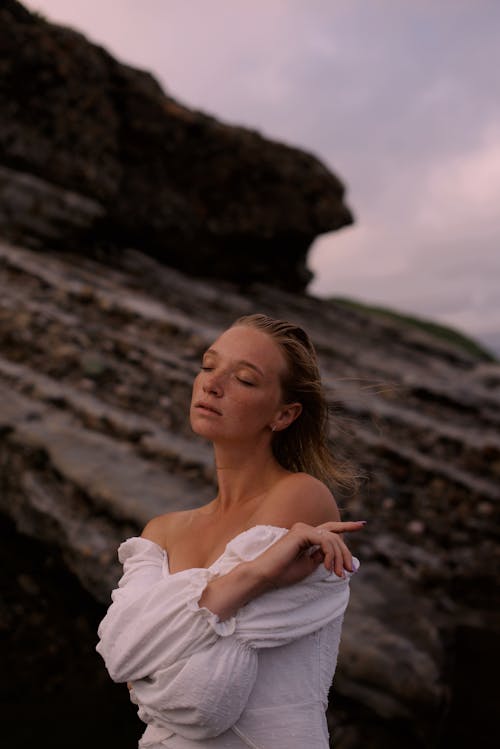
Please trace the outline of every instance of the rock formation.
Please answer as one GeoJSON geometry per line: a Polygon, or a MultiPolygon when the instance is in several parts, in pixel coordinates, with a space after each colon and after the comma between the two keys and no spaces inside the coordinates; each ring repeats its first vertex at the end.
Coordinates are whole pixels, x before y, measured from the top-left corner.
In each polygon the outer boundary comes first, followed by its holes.
{"type": "MultiPolygon", "coordinates": [[[[119,573],[115,550],[123,538],[138,533],[149,517],[165,510],[198,505],[213,493],[212,459],[208,447],[191,434],[186,420],[191,384],[201,353],[223,327],[239,315],[256,310],[295,320],[307,326],[317,346],[334,413],[333,447],[353,454],[367,477],[358,498],[337,497],[344,519],[367,518],[365,531],[350,536],[347,543],[362,562],[362,572],[354,578],[332,698],[332,731],[338,747],[391,747],[399,729],[408,747],[427,747],[432,737],[448,735],[457,716],[457,700],[465,695],[453,689],[468,675],[474,684],[478,674],[462,673],[462,654],[453,648],[467,634],[471,648],[492,635],[499,622],[494,607],[498,592],[495,570],[500,464],[500,401],[498,367],[406,326],[310,297],[299,297],[259,284],[243,293],[226,282],[196,281],[130,248],[114,266],[68,252],[41,253],[4,242],[0,244],[0,355],[1,511],[13,518],[20,533],[51,545],[94,598],[105,605],[119,573]]],[[[475,686],[466,698],[474,700],[475,686]]]]}
{"type": "MultiPolygon", "coordinates": [[[[366,529],[345,539],[363,565],[352,581],[329,717],[335,749],[407,749],[487,747],[499,682],[493,664],[498,651],[498,501],[500,497],[500,366],[407,324],[294,292],[307,285],[306,250],[315,235],[351,221],[340,183],[313,157],[183,107],[163,93],[150,75],[120,64],[76,32],[50,24],[12,0],[2,0],[0,7],[0,520],[3,580],[0,613],[4,661],[16,668],[17,680],[4,680],[1,694],[3,734],[9,745],[33,745],[24,714],[35,715],[52,748],[70,745],[108,748],[114,741],[95,717],[89,723],[77,705],[107,720],[116,702],[91,639],[119,574],[116,547],[158,513],[203,504],[214,492],[211,450],[190,432],[187,420],[190,386],[203,350],[226,325],[242,314],[259,311],[303,323],[315,341],[332,407],[332,448],[353,457],[365,476],[359,496],[336,495],[344,519],[368,519],[366,529]]],[[[115,743],[126,749],[125,734],[115,743]]]]}
{"type": "Polygon", "coordinates": [[[344,187],[314,156],[262,137],[259,133],[240,127],[228,126],[203,113],[190,110],[164,93],[152,75],[117,62],[101,47],[89,43],[83,35],[29,13],[16,0],[3,0],[0,7],[0,226],[3,236],[38,247],[79,247],[86,255],[96,249],[107,254],[129,245],[142,250],[173,266],[204,277],[214,276],[244,283],[263,279],[292,290],[303,290],[312,276],[306,265],[307,250],[317,235],[352,223],[352,216],[343,201],[344,187]]]}

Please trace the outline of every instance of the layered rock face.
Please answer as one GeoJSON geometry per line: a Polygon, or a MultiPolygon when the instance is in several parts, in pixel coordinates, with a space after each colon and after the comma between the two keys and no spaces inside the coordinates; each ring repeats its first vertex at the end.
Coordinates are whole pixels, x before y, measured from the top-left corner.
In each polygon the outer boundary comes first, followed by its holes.
{"type": "MultiPolygon", "coordinates": [[[[500,367],[404,324],[290,291],[303,290],[309,277],[305,262],[308,245],[317,234],[351,222],[340,182],[313,157],[186,108],[164,94],[149,74],[124,66],[76,32],[47,23],[12,0],[2,0],[0,11],[0,492],[3,591],[0,606],[1,645],[19,680],[2,683],[3,729],[8,745],[33,746],[27,714],[50,732],[50,746],[84,747],[136,746],[135,727],[117,736],[73,709],[82,701],[94,717],[102,704],[102,720],[110,720],[109,681],[91,640],[120,572],[115,550],[123,539],[136,534],[154,514],[204,504],[216,491],[211,448],[192,434],[187,419],[191,385],[204,349],[239,315],[259,311],[302,323],[315,340],[332,409],[332,450],[353,456],[365,477],[358,497],[335,493],[344,519],[368,519],[366,529],[345,539],[363,566],[352,580],[329,716],[335,749],[414,749],[494,746],[491,708],[499,698],[494,659],[498,652],[498,502],[500,498],[500,367]],[[62,726],[60,745],[50,726],[62,726]],[[79,693],[70,689],[85,674],[79,693]]],[[[123,722],[123,700],[114,712],[123,722]]]]}
{"type": "Polygon", "coordinates": [[[352,223],[352,216],[343,201],[344,187],[314,156],[262,137],[254,131],[224,124],[200,112],[192,111],[165,94],[150,74],[121,64],[77,32],[48,23],[13,0],[4,0],[0,6],[0,229],[3,236],[38,247],[79,247],[86,255],[96,248],[107,254],[126,245],[141,249],[171,265],[199,276],[227,278],[241,283],[271,280],[288,290],[303,290],[312,276],[306,265],[307,250],[317,235],[352,223]]]}
{"type": "MultiPolygon", "coordinates": [[[[113,267],[69,252],[41,253],[2,242],[0,246],[0,422],[2,471],[1,508],[24,536],[42,539],[103,607],[120,572],[115,552],[122,539],[138,533],[149,517],[169,510],[197,506],[214,495],[214,479],[211,449],[191,434],[187,419],[191,384],[204,349],[238,315],[258,311],[294,320],[308,328],[317,346],[333,412],[332,447],[355,457],[366,477],[358,497],[336,496],[344,519],[368,519],[366,529],[345,539],[363,566],[351,582],[351,600],[346,617],[332,697],[331,727],[336,747],[445,746],[450,736],[460,747],[468,736],[461,699],[480,715],[488,706],[478,681],[477,659],[470,655],[487,639],[497,651],[498,589],[495,570],[500,468],[500,415],[499,368],[395,321],[383,321],[336,304],[255,285],[245,293],[226,283],[196,281],[137,251],[127,250],[113,267]]],[[[488,664],[481,663],[481,680],[488,679],[488,664]]]]}

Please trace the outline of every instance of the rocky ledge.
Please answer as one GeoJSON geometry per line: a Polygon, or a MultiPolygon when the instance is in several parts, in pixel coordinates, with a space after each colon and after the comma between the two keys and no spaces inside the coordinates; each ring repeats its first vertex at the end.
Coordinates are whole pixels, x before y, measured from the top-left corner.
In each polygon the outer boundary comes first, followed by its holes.
{"type": "Polygon", "coordinates": [[[94,252],[115,253],[128,246],[140,249],[170,265],[200,276],[225,278],[242,283],[265,279],[290,290],[303,290],[312,276],[306,265],[307,251],[317,235],[353,223],[341,181],[311,154],[265,138],[255,131],[227,125],[199,111],[192,111],[165,93],[151,74],[120,63],[105,50],[72,29],[52,24],[14,0],[1,0],[0,11],[0,233],[13,241],[39,248],[79,247],[86,256],[94,252]]]}
{"type": "MultiPolygon", "coordinates": [[[[224,281],[196,281],[136,250],[126,249],[118,261],[105,263],[67,251],[39,252],[4,242],[0,243],[0,454],[2,462],[0,508],[20,535],[3,570],[9,579],[20,574],[15,550],[41,543],[54,567],[81,600],[81,629],[96,620],[90,601],[104,609],[119,573],[115,550],[122,539],[139,532],[146,521],[159,512],[199,505],[213,494],[213,465],[209,448],[191,434],[187,420],[191,384],[203,350],[226,325],[241,314],[258,311],[300,322],[312,333],[332,404],[332,448],[355,458],[366,477],[358,497],[336,496],[344,519],[367,518],[367,528],[346,540],[363,565],[351,584],[351,600],[345,621],[337,672],[331,694],[331,728],[336,749],[405,747],[488,746],[488,708],[499,695],[493,663],[498,651],[498,502],[500,498],[500,367],[406,325],[332,303],[254,283],[244,291],[224,281]],[[480,720],[486,737],[481,744],[474,727],[480,720]],[[491,657],[483,658],[486,642],[491,657]]],[[[22,571],[18,593],[25,598],[13,608],[21,618],[37,594],[51,601],[61,582],[48,563],[42,570],[22,571]]],[[[40,646],[59,652],[65,637],[74,637],[72,617],[58,629],[39,624],[40,646]]],[[[2,622],[12,648],[20,641],[14,619],[3,610],[2,622]]],[[[43,617],[62,616],[59,607],[45,608],[43,617]]],[[[96,702],[105,699],[96,685],[96,702]]],[[[64,684],[55,699],[64,700],[64,684]]],[[[96,673],[103,666],[95,655],[96,673]]],[[[90,648],[82,657],[95,658],[90,648]]]]}

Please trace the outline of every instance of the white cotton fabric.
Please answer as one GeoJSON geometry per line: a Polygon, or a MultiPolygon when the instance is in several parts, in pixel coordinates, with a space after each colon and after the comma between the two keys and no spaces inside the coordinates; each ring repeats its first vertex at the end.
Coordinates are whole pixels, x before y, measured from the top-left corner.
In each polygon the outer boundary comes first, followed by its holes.
{"type": "Polygon", "coordinates": [[[114,682],[132,681],[131,699],[138,707],[138,715],[148,726],[138,746],[145,749],[237,749],[244,746],[256,749],[320,749],[329,747],[325,714],[328,693],[336,667],[343,618],[349,599],[349,579],[360,567],[359,559],[353,557],[354,573],[344,570],[345,579],[325,569],[323,564],[301,582],[262,594],[238,610],[237,614],[224,621],[198,602],[209,581],[232,570],[240,562],[253,559],[289,531],[273,525],[256,525],[232,538],[220,558],[208,568],[194,568],[170,574],[167,552],[155,543],[139,536],[122,542],[117,553],[125,571],[111,597],[113,601],[98,628],[99,642],[97,648],[114,682]]]}

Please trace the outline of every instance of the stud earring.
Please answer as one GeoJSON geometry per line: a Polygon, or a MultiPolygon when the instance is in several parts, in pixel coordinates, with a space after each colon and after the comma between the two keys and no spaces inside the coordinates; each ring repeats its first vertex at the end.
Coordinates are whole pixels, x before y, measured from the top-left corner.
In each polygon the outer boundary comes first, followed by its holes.
{"type": "Polygon", "coordinates": [[[271,430],[273,432],[275,431],[276,427],[276,425],[272,425],[271,430]]]}

